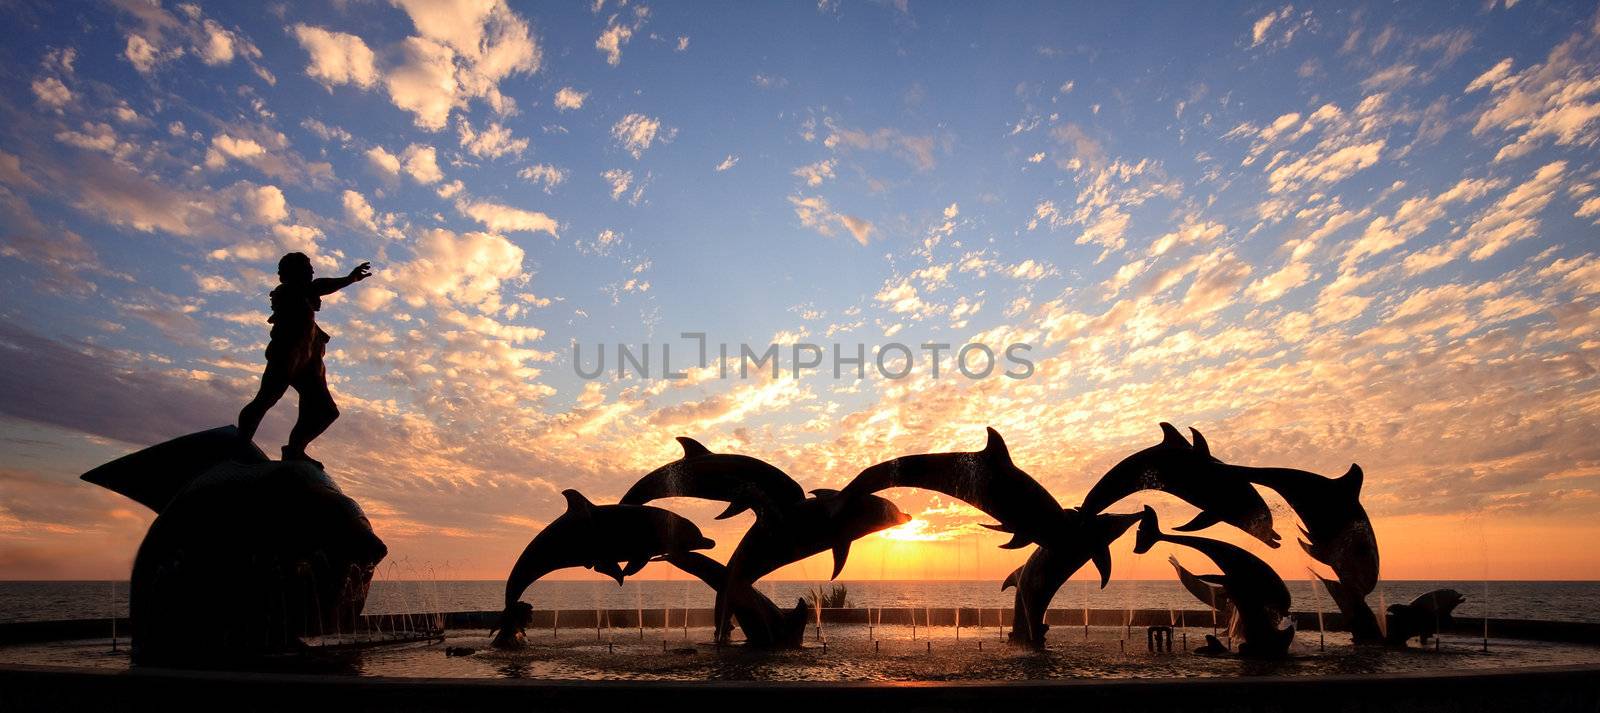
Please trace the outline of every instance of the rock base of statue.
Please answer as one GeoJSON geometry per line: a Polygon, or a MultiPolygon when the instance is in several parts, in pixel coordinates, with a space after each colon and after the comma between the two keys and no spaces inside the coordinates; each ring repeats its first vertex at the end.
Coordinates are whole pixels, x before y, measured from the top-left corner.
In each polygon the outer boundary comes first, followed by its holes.
{"type": "Polygon", "coordinates": [[[357,503],[345,495],[322,469],[309,462],[271,460],[230,426],[184,436],[120,458],[82,475],[83,479],[127,496],[158,512],[138,551],[131,576],[130,615],[134,663],[200,667],[233,666],[255,659],[304,651],[310,638],[355,631],[375,567],[388,552],[357,503]]]}

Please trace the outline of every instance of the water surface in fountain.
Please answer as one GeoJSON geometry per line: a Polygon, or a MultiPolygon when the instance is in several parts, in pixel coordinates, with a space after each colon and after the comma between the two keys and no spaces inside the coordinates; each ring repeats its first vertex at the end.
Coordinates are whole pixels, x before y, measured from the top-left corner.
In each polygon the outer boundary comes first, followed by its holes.
{"type": "MultiPolygon", "coordinates": [[[[604,680],[916,681],[1220,677],[1272,675],[1306,676],[1510,668],[1553,665],[1600,664],[1600,647],[1493,638],[1487,654],[1476,637],[1446,635],[1440,648],[1396,650],[1353,647],[1344,632],[1328,632],[1325,651],[1319,650],[1318,631],[1301,631],[1286,661],[1263,661],[1192,655],[1182,650],[1200,645],[1208,627],[1176,628],[1173,654],[1146,652],[1142,635],[1122,650],[1123,627],[1091,627],[1087,642],[1078,635],[1052,640],[1044,651],[1005,645],[997,639],[967,636],[956,639],[954,626],[919,626],[915,641],[908,625],[877,625],[870,639],[867,625],[828,624],[826,648],[813,642],[798,651],[755,651],[739,645],[714,646],[709,627],[646,628],[644,641],[634,636],[596,638],[594,629],[530,632],[529,647],[509,652],[490,649],[486,630],[453,631],[444,642],[379,648],[325,659],[307,667],[316,672],[358,676],[604,680]],[[448,656],[446,648],[474,649],[470,656],[448,656]]],[[[123,669],[129,664],[125,653],[111,653],[108,639],[0,647],[0,663],[123,669]]]]}

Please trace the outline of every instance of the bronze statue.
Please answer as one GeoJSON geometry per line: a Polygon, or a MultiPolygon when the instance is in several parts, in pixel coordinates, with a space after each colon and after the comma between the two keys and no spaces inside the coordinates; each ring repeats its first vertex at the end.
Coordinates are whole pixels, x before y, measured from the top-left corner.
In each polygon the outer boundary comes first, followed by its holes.
{"type": "Polygon", "coordinates": [[[281,455],[284,460],[302,460],[322,466],[306,454],[305,447],[338,419],[339,413],[327,384],[324,354],[330,336],[317,325],[314,314],[320,310],[322,297],[345,288],[370,276],[369,263],[363,262],[342,278],[315,278],[310,259],[302,253],[294,252],[283,256],[278,265],[280,284],[270,294],[272,314],[267,321],[273,325],[265,354],[267,362],[257,394],[239,413],[238,428],[240,437],[247,442],[252,440],[264,416],[292,386],[299,395],[299,415],[281,455]]]}
{"type": "Polygon", "coordinates": [[[1386,641],[1389,646],[1405,647],[1410,638],[1417,637],[1421,645],[1426,646],[1429,639],[1453,624],[1453,611],[1467,599],[1455,589],[1444,588],[1424,593],[1408,604],[1393,604],[1388,607],[1388,623],[1386,641]]]}

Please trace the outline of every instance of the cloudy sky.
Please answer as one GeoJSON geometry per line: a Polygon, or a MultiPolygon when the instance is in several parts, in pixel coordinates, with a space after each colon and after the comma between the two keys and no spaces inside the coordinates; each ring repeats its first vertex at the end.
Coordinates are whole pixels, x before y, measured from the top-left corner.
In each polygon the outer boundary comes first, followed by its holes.
{"type": "MultiPolygon", "coordinates": [[[[1512,1],[1360,6],[887,2],[508,4],[494,0],[180,4],[122,0],[100,3],[8,3],[0,94],[0,578],[123,577],[151,513],[75,476],[140,445],[232,421],[258,379],[276,258],[306,251],[324,276],[370,259],[375,277],[325,302],[333,387],[345,415],[312,450],[366,510],[397,558],[457,577],[499,578],[572,486],[603,502],[678,453],[674,435],[773,461],[808,487],[838,487],[865,466],[899,454],[980,448],[985,425],[1004,433],[1017,460],[1069,506],[1119,457],[1159,441],[1158,421],[1199,427],[1224,460],[1337,474],[1360,462],[1389,578],[1597,578],[1600,562],[1585,544],[1600,537],[1600,227],[1600,17],[1593,3],[1512,1]],[[916,359],[908,379],[819,371],[723,378],[713,367],[676,379],[576,375],[602,345],[667,347],[679,368],[698,347],[681,333],[704,332],[710,344],[859,346],[1028,343],[1037,368],[1028,379],[952,377],[951,353],[916,359]]],[[[916,522],[859,544],[844,578],[1000,577],[1026,553],[1001,552],[975,512],[922,492],[892,492],[916,522]]],[[[714,504],[668,500],[729,552],[751,516],[714,524],[714,504]]],[[[1170,577],[1158,558],[1130,556],[1131,536],[1117,545],[1119,576],[1170,577]]],[[[291,394],[257,439],[273,452],[294,416],[291,394]]],[[[1143,493],[1115,509],[1150,503],[1183,520],[1193,511],[1165,494],[1143,493]]],[[[1302,577],[1307,559],[1292,545],[1267,555],[1284,573],[1302,577]]],[[[825,577],[821,558],[779,576],[825,577]]],[[[1294,517],[1271,494],[1286,537],[1294,517]]]]}

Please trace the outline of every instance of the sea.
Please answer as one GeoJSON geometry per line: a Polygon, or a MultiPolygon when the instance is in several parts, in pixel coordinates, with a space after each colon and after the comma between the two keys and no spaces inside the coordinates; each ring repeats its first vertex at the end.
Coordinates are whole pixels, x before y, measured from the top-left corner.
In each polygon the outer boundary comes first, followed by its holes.
{"type": "MultiPolygon", "coordinates": [[[[1505,618],[1600,623],[1600,581],[1489,581],[1385,581],[1368,600],[1378,612],[1388,604],[1405,603],[1428,591],[1451,587],[1467,597],[1454,614],[1459,618],[1505,618]]],[[[827,594],[835,586],[843,586],[848,607],[895,608],[948,607],[1002,608],[1012,606],[1012,591],[1002,591],[996,580],[965,581],[844,581],[840,582],[764,581],[757,586],[778,604],[788,605],[820,587],[827,594]]],[[[627,580],[621,587],[612,581],[536,581],[521,598],[539,609],[579,610],[612,609],[711,608],[714,593],[701,582],[686,580],[627,580]]],[[[118,617],[127,616],[127,581],[0,581],[0,623],[118,617]]],[[[373,614],[500,610],[503,593],[502,581],[374,580],[364,611],[373,614]]],[[[1198,609],[1204,607],[1175,581],[1147,580],[1114,580],[1102,590],[1097,582],[1071,581],[1054,597],[1053,609],[1198,609]]],[[[1325,592],[1308,580],[1288,582],[1297,612],[1335,611],[1325,592]]]]}

